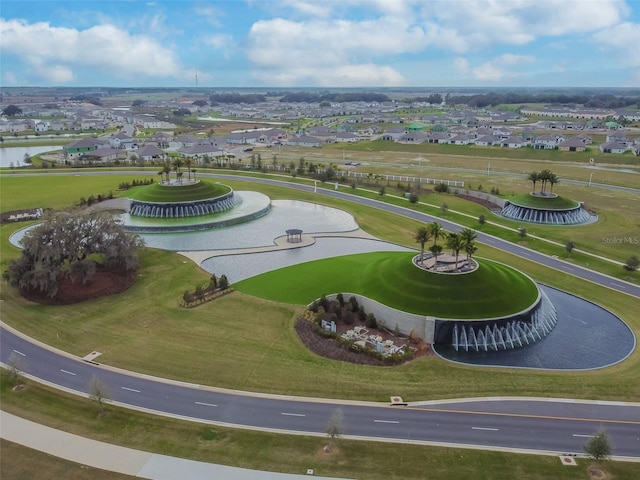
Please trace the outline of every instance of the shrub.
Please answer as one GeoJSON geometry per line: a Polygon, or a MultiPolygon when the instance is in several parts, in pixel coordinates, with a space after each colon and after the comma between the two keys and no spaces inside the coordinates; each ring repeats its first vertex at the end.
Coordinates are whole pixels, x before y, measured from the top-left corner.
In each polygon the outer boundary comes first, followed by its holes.
{"type": "Polygon", "coordinates": [[[351,311],[353,312],[357,312],[359,309],[359,307],[357,299],[355,296],[351,296],[349,300],[349,303],[351,307],[351,311]]]}
{"type": "Polygon", "coordinates": [[[417,194],[413,193],[411,193],[409,197],[409,201],[411,204],[415,204],[419,202],[419,198],[417,194]]]}
{"type": "Polygon", "coordinates": [[[336,299],[341,307],[343,307],[345,303],[343,294],[342,293],[338,293],[336,297],[336,299]]]}
{"type": "Polygon", "coordinates": [[[434,187],[434,190],[439,193],[447,193],[448,191],[448,185],[444,184],[445,183],[440,183],[434,187]]]}
{"type": "Polygon", "coordinates": [[[484,225],[486,222],[486,216],[484,214],[480,214],[478,218],[478,222],[482,225],[484,225]]]}
{"type": "Polygon", "coordinates": [[[227,278],[224,274],[220,276],[218,283],[219,288],[223,290],[227,289],[229,287],[229,283],[227,278]]]}
{"type": "Polygon", "coordinates": [[[365,323],[367,327],[373,329],[377,328],[377,321],[375,316],[373,313],[369,313],[366,319],[366,323],[365,323]]]}

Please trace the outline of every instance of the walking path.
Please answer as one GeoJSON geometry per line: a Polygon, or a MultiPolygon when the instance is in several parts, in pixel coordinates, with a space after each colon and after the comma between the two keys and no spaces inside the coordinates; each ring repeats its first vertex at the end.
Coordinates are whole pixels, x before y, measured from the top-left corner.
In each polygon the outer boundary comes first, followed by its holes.
{"type": "Polygon", "coordinates": [[[95,468],[152,480],[201,480],[207,478],[219,480],[299,480],[313,478],[324,480],[338,480],[328,477],[319,477],[310,472],[306,474],[289,474],[252,470],[177,458],[118,446],[86,438],[41,425],[0,410],[0,436],[4,439],[58,457],[95,468]]]}
{"type": "Polygon", "coordinates": [[[338,237],[359,238],[379,240],[361,229],[345,232],[336,232],[305,234],[301,234],[301,241],[295,242],[288,242],[286,235],[278,237],[274,240],[274,245],[258,247],[234,249],[207,250],[197,251],[179,251],[178,253],[188,258],[199,265],[206,260],[213,257],[239,254],[258,253],[306,247],[314,244],[317,237],[338,237]]]}

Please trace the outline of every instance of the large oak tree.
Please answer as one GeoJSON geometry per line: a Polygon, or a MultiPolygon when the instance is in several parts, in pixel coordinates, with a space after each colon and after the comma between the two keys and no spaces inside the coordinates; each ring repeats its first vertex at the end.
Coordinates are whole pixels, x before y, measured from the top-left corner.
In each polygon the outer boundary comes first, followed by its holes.
{"type": "Polygon", "coordinates": [[[58,291],[59,283],[62,279],[69,278],[81,284],[86,284],[100,265],[106,269],[123,273],[131,272],[138,268],[138,251],[144,244],[140,238],[124,231],[122,224],[107,213],[96,214],[59,212],[53,215],[44,222],[26,233],[22,240],[23,251],[21,257],[12,261],[3,276],[11,286],[25,290],[34,290],[53,298],[58,291]]]}

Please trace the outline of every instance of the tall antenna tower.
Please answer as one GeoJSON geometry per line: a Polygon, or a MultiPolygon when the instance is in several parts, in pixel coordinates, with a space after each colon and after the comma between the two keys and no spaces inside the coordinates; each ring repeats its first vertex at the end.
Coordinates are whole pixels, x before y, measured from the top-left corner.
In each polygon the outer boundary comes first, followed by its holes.
{"type": "Polygon", "coordinates": [[[197,88],[198,85],[198,76],[196,72],[195,77],[195,82],[197,88]]]}

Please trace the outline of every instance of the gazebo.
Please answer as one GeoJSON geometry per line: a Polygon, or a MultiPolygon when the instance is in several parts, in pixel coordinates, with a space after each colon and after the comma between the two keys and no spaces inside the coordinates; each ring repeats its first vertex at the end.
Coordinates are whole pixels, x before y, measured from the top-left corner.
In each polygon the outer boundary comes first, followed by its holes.
{"type": "Polygon", "coordinates": [[[287,238],[287,242],[290,243],[298,243],[302,241],[302,230],[300,229],[288,229],[287,231],[286,229],[287,238]]]}

